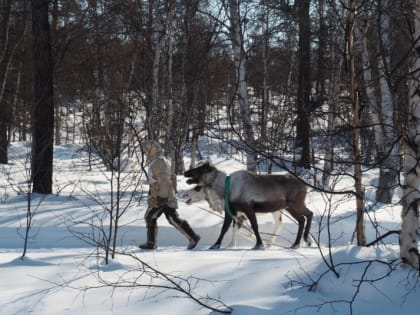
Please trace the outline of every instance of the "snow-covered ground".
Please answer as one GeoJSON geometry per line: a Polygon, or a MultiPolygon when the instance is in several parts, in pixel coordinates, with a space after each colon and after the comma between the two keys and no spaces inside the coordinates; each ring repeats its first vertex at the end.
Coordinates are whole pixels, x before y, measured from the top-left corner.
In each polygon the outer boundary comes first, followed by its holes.
{"type": "MultiPolygon", "coordinates": [[[[211,213],[207,204],[202,202],[189,206],[179,199],[179,212],[202,237],[196,249],[191,251],[184,250],[188,241],[161,216],[159,220],[159,248],[154,251],[142,251],[136,247],[146,236],[144,216],[146,202],[144,197],[147,190],[146,183],[136,187],[134,183],[143,183],[141,178],[133,178],[135,171],[125,174],[124,179],[131,184],[123,188],[128,192],[138,191],[121,219],[117,246],[120,253],[105,266],[104,252],[90,243],[101,238],[99,227],[108,225],[106,213],[111,197],[110,174],[98,166],[89,171],[86,163],[87,155],[78,145],[64,145],[55,147],[55,195],[43,196],[33,195],[31,209],[34,214],[26,257],[21,260],[28,205],[25,185],[27,177],[25,170],[27,149],[22,143],[12,143],[10,165],[0,167],[0,315],[23,314],[46,315],[69,314],[114,314],[118,315],[137,314],[219,314],[215,311],[202,306],[197,301],[219,310],[233,310],[233,314],[243,315],[316,314],[416,314],[420,307],[419,278],[413,270],[401,266],[398,257],[398,237],[390,236],[380,246],[363,248],[351,244],[355,221],[355,201],[349,196],[331,196],[309,189],[307,205],[315,214],[311,233],[315,239],[320,239],[320,246],[305,247],[295,250],[288,249],[295,237],[297,226],[285,213],[283,226],[275,246],[261,250],[250,250],[254,242],[241,233],[236,247],[217,250],[207,250],[216,241],[223,219],[211,213]],[[330,232],[326,226],[328,210],[331,214],[330,232]],[[330,256],[328,246],[330,239],[332,245],[330,256]]],[[[400,206],[373,207],[366,219],[366,231],[368,242],[389,230],[398,229],[400,224],[400,206]],[[374,223],[380,226],[377,232],[373,227],[374,223]]],[[[214,156],[212,161],[228,173],[244,167],[237,161],[214,156]]],[[[263,233],[270,233],[273,227],[271,215],[258,216],[260,228],[263,233]]],[[[189,188],[183,177],[178,176],[179,191],[189,188]]],[[[374,173],[367,173],[366,182],[376,179],[374,173]]],[[[224,244],[230,243],[230,230],[224,240],[224,244]]],[[[339,185],[352,186],[350,180],[339,185]]],[[[121,201],[126,204],[127,196],[121,201]]]]}

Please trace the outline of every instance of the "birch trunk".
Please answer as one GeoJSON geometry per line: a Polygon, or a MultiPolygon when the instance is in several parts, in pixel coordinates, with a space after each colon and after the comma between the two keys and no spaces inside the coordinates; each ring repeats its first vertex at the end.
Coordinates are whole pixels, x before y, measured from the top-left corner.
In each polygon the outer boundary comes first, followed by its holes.
{"type": "Polygon", "coordinates": [[[176,161],[175,153],[174,142],[172,138],[174,126],[174,116],[173,93],[173,74],[172,70],[173,62],[173,14],[174,1],[170,1],[168,5],[167,39],[168,45],[168,51],[167,82],[167,86],[168,102],[166,111],[167,113],[167,120],[165,140],[166,147],[169,154],[171,158],[171,169],[174,174],[175,168],[175,159],[176,161]]]}
{"type": "Polygon", "coordinates": [[[420,269],[419,258],[418,243],[419,227],[420,177],[420,95],[420,72],[417,70],[420,69],[420,58],[419,54],[420,48],[420,1],[415,1],[414,15],[415,21],[414,46],[412,58],[412,67],[411,71],[412,75],[409,88],[409,106],[408,133],[405,138],[403,169],[404,173],[404,188],[402,202],[402,221],[400,239],[400,255],[403,262],[417,269],[420,269]]]}
{"type": "Polygon", "coordinates": [[[396,137],[394,130],[394,104],[393,95],[391,91],[389,71],[388,70],[391,64],[390,59],[390,21],[389,10],[385,12],[386,9],[390,7],[390,0],[379,1],[380,9],[379,37],[381,57],[378,60],[380,79],[381,104],[379,112],[382,132],[382,136],[378,141],[380,163],[381,167],[378,187],[376,195],[376,201],[388,204],[392,203],[392,198],[397,182],[397,176],[399,172],[399,148],[397,142],[395,142],[396,137]]]}
{"type": "Polygon", "coordinates": [[[232,48],[236,74],[237,92],[236,92],[240,108],[240,113],[241,121],[243,126],[245,142],[246,142],[247,160],[247,169],[256,172],[256,160],[255,153],[248,148],[254,148],[255,144],[254,133],[251,120],[250,107],[247,90],[246,73],[246,58],[243,44],[243,37],[241,31],[239,5],[237,0],[232,0],[230,3],[230,17],[231,31],[230,29],[231,36],[232,48]]]}
{"type": "Polygon", "coordinates": [[[334,165],[333,166],[333,161],[334,145],[333,136],[335,128],[335,118],[336,108],[335,104],[339,103],[338,102],[339,92],[339,87],[336,83],[341,76],[341,72],[343,61],[337,54],[335,49],[332,49],[331,54],[331,58],[333,62],[332,77],[329,81],[328,86],[328,119],[327,124],[328,132],[327,141],[325,145],[325,159],[323,172],[322,179],[322,183],[325,188],[330,187],[330,180],[334,165]]]}
{"type": "Polygon", "coordinates": [[[267,126],[269,99],[269,88],[268,84],[269,74],[269,34],[268,15],[265,11],[262,16],[262,20],[264,24],[264,28],[263,35],[264,38],[262,46],[263,68],[262,100],[261,109],[260,120],[261,136],[261,140],[266,143],[267,135],[267,126]]]}
{"type": "Polygon", "coordinates": [[[159,74],[161,53],[165,40],[163,25],[161,20],[161,16],[159,8],[160,0],[155,0],[153,4],[154,10],[154,18],[153,35],[152,35],[154,47],[154,56],[152,72],[152,94],[150,107],[149,128],[149,136],[153,139],[157,139],[159,133],[158,118],[159,96],[159,74]]]}
{"type": "MultiPolygon", "coordinates": [[[[365,84],[365,89],[370,113],[371,113],[370,117],[374,126],[374,132],[375,144],[378,145],[381,143],[382,136],[380,135],[382,134],[380,122],[380,118],[378,108],[378,100],[376,96],[372,76],[372,66],[369,60],[369,54],[367,34],[369,27],[368,22],[363,23],[356,28],[357,34],[361,41],[361,45],[359,46],[363,69],[362,73],[365,84]]],[[[368,16],[361,18],[365,21],[369,21],[369,17],[368,16]]]]}
{"type": "Polygon", "coordinates": [[[352,106],[352,113],[353,119],[352,123],[353,131],[353,154],[354,172],[356,204],[356,228],[357,244],[363,247],[366,243],[364,228],[364,192],[362,182],[361,159],[361,146],[360,123],[360,113],[359,102],[357,92],[355,66],[355,49],[354,45],[355,37],[356,0],[350,0],[349,6],[348,27],[347,43],[348,57],[348,62],[350,90],[350,95],[352,106]]]}
{"type": "MultiPolygon", "coordinates": [[[[325,54],[329,53],[331,62],[331,70],[327,72],[329,75],[325,81],[321,80],[322,84],[326,84],[326,90],[325,87],[320,87],[321,93],[327,93],[328,116],[327,119],[327,137],[325,145],[325,149],[324,164],[322,176],[322,184],[324,188],[331,188],[331,182],[330,184],[331,177],[334,167],[333,160],[334,162],[334,131],[336,127],[335,119],[336,117],[336,106],[339,102],[339,85],[335,83],[342,77],[343,64],[344,60],[342,54],[338,52],[337,46],[333,45],[329,48],[326,48],[325,54]]],[[[328,11],[324,14],[328,17],[330,17],[328,21],[324,22],[324,28],[327,29],[334,29],[338,21],[331,17],[335,16],[333,13],[335,9],[333,6],[328,6],[328,11]]],[[[335,38],[338,43],[344,43],[344,33],[337,31],[331,34],[326,34],[329,33],[325,30],[324,39],[323,41],[328,42],[330,38],[335,38]]],[[[321,64],[319,68],[325,68],[325,64],[321,64]]],[[[323,11],[323,6],[319,9],[323,11]]]]}

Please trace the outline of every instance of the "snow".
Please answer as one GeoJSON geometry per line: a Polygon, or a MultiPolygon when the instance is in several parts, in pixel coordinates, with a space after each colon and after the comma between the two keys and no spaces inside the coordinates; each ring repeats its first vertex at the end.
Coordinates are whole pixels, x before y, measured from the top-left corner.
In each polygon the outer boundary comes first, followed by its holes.
{"type": "MultiPolygon", "coordinates": [[[[309,189],[307,206],[315,213],[311,232],[314,239],[320,239],[320,246],[302,247],[296,250],[289,249],[297,230],[296,224],[285,213],[284,222],[276,246],[262,250],[249,250],[255,243],[240,233],[236,248],[208,249],[215,241],[221,228],[222,218],[212,214],[207,204],[202,202],[188,206],[179,198],[179,212],[202,237],[196,249],[190,251],[186,250],[187,240],[169,224],[163,215],[159,220],[159,248],[154,251],[142,251],[136,247],[146,236],[144,217],[148,187],[134,167],[124,178],[131,183],[125,188],[129,192],[136,190],[135,199],[129,204],[127,195],[123,197],[122,204],[127,206],[119,228],[118,254],[105,265],[104,252],[90,243],[100,239],[99,226],[107,227],[106,210],[110,201],[110,174],[99,164],[89,172],[87,165],[87,153],[78,145],[55,146],[55,194],[47,196],[33,195],[32,202],[33,220],[26,257],[22,258],[27,208],[27,145],[14,142],[10,149],[10,165],[0,166],[0,307],[0,314],[31,314],[35,315],[78,314],[118,314],[219,314],[215,311],[203,307],[181,292],[167,288],[177,284],[205,304],[221,310],[233,309],[233,314],[243,315],[316,314],[416,314],[420,306],[418,273],[399,264],[398,236],[389,236],[379,246],[359,247],[351,243],[355,222],[355,203],[353,197],[340,195],[333,196],[309,189]],[[330,239],[326,225],[327,212],[331,213],[330,239]],[[330,271],[328,266],[332,266],[339,276],[330,271]],[[135,187],[134,180],[140,181],[141,185],[135,187]],[[330,257],[328,245],[332,244],[330,257]],[[166,274],[167,280],[159,272],[166,274]]],[[[397,203],[393,206],[372,205],[366,220],[366,231],[368,242],[391,229],[400,229],[400,207],[397,203]]],[[[228,173],[245,167],[240,163],[224,157],[210,156],[213,162],[228,173]]],[[[270,233],[273,228],[272,216],[268,214],[258,217],[261,233],[270,233]]],[[[189,189],[183,177],[178,176],[178,190],[189,189]]],[[[343,178],[339,187],[351,187],[351,180],[343,178]]],[[[375,177],[373,171],[366,174],[365,182],[370,183],[375,177]]],[[[231,229],[225,237],[223,246],[230,241],[231,229]]],[[[375,195],[369,189],[366,196],[375,195]]]]}

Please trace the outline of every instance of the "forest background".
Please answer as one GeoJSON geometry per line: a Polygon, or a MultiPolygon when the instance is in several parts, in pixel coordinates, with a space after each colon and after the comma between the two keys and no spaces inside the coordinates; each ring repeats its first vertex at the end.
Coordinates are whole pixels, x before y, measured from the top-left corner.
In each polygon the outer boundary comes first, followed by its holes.
{"type": "Polygon", "coordinates": [[[32,145],[30,175],[31,191],[46,194],[53,193],[53,144],[82,142],[90,153],[98,154],[109,170],[121,170],[121,155],[137,155],[145,138],[160,139],[172,161],[173,171],[181,175],[186,168],[183,158],[187,149],[192,153],[191,165],[195,165],[198,139],[203,135],[225,141],[243,154],[248,170],[270,173],[273,167],[279,167],[307,179],[309,187],[333,194],[351,194],[355,196],[355,232],[358,246],[366,245],[363,219],[368,207],[365,202],[365,188],[362,183],[363,173],[373,168],[379,169],[375,200],[382,204],[391,204],[396,187],[403,188],[403,219],[401,234],[401,255],[403,260],[418,269],[419,257],[417,248],[419,195],[417,186],[420,112],[418,87],[419,65],[418,51],[419,27],[417,1],[378,0],[374,1],[336,1],[332,0],[266,1],[237,0],[227,1],[117,1],[1,0],[0,8],[0,163],[7,164],[9,143],[16,141],[30,141],[32,145]],[[347,191],[335,191],[333,182],[343,176],[351,176],[355,185],[347,191]]]}

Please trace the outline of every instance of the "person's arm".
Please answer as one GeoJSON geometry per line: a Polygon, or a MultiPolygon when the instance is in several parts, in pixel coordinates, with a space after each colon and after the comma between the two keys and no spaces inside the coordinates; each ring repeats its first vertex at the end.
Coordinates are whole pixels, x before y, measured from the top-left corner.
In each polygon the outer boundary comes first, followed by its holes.
{"type": "Polygon", "coordinates": [[[157,159],[150,165],[151,175],[149,186],[150,196],[154,205],[159,206],[162,204],[166,204],[170,193],[168,191],[172,189],[171,185],[171,181],[168,177],[168,173],[167,166],[164,160],[160,159],[157,159]]]}

